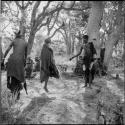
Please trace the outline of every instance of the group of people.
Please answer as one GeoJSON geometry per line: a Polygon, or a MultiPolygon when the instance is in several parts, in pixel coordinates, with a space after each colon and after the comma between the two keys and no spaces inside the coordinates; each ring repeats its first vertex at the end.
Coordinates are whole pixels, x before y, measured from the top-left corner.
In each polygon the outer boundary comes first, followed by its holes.
{"type": "MultiPolygon", "coordinates": [[[[17,99],[21,98],[20,97],[20,92],[23,88],[23,87],[27,90],[26,84],[25,73],[25,68],[27,64],[26,61],[28,59],[27,50],[27,44],[23,38],[21,32],[19,31],[16,35],[15,39],[14,40],[10,45],[3,56],[3,59],[2,64],[4,64],[4,61],[8,53],[13,46],[13,52],[10,56],[8,60],[7,67],[7,88],[11,90],[11,93],[15,95],[17,92],[17,99]],[[22,83],[24,83],[24,87],[23,84],[22,83]]],[[[49,77],[54,77],[58,79],[59,79],[59,72],[55,64],[54,56],[52,48],[50,47],[51,45],[51,40],[52,39],[48,38],[44,41],[44,44],[41,51],[40,60],[40,81],[41,83],[45,82],[44,87],[45,91],[48,92],[49,92],[47,85],[49,77]]],[[[83,58],[83,65],[85,65],[85,86],[86,88],[88,84],[91,89],[92,81],[94,79],[94,75],[95,71],[94,70],[93,65],[96,59],[96,50],[93,43],[96,39],[92,39],[94,40],[92,42],[88,42],[89,37],[87,36],[89,35],[84,35],[83,38],[83,46],[81,46],[80,52],[76,55],[70,58],[70,61],[74,58],[78,56],[82,53],[83,58]]]]}
{"type": "MultiPolygon", "coordinates": [[[[17,100],[21,99],[20,98],[20,91],[24,88],[26,91],[27,94],[27,86],[25,76],[25,69],[27,69],[30,62],[31,61],[29,57],[31,56],[27,55],[27,49],[28,45],[26,41],[24,40],[23,36],[20,31],[14,35],[16,36],[15,39],[11,43],[3,55],[2,61],[1,65],[3,66],[4,65],[4,61],[7,55],[11,49],[12,48],[13,48],[13,52],[10,56],[8,60],[6,69],[7,71],[7,88],[10,89],[10,90],[13,95],[17,95],[17,100]]],[[[41,64],[40,71],[40,81],[43,82],[45,81],[45,85],[44,88],[47,93],[48,91],[47,86],[48,80],[50,76],[52,77],[59,78],[59,73],[57,68],[56,67],[55,62],[53,56],[53,50],[49,47],[51,43],[51,39],[47,38],[49,39],[46,39],[41,52],[40,60],[41,64]]],[[[37,61],[39,60],[37,59],[36,59],[37,61]]],[[[37,68],[39,68],[38,66],[37,68]]]]}

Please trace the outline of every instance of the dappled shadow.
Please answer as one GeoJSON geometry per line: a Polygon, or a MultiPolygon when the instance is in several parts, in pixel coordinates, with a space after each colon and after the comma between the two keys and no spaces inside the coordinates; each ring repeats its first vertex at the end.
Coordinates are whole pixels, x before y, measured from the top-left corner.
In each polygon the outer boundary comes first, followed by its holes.
{"type": "Polygon", "coordinates": [[[122,90],[123,92],[124,90],[124,86],[125,84],[123,80],[119,78],[120,79],[118,79],[114,82],[117,84],[118,88],[122,90]]]}
{"type": "MultiPolygon", "coordinates": [[[[48,84],[48,89],[51,91],[48,93],[43,93],[45,92],[43,88],[44,85],[39,82],[39,76],[38,74],[37,79],[27,81],[28,87],[28,95],[26,95],[24,91],[22,91],[21,96],[21,103],[23,103],[21,107],[22,111],[23,112],[20,112],[21,116],[16,120],[16,124],[47,124],[52,123],[65,124],[70,123],[70,124],[74,123],[85,124],[96,124],[97,122],[96,118],[97,112],[97,102],[100,97],[105,98],[106,96],[106,101],[107,105],[111,106],[114,102],[115,104],[116,97],[108,90],[107,89],[106,79],[101,78],[95,78],[94,83],[93,81],[92,89],[88,88],[84,88],[84,79],[85,78],[76,76],[73,74],[68,72],[64,72],[61,79],[50,78],[48,84]]],[[[103,121],[99,122],[103,124],[103,121]]]]}
{"type": "Polygon", "coordinates": [[[34,97],[31,101],[29,105],[23,110],[23,114],[25,111],[25,113],[30,111],[34,109],[34,107],[41,107],[45,105],[47,103],[51,102],[51,101],[55,99],[53,98],[49,98],[44,92],[43,95],[39,97],[34,97]]]}
{"type": "Polygon", "coordinates": [[[98,114],[99,116],[97,107],[98,106],[98,102],[100,99],[100,101],[102,100],[103,101],[102,110],[99,110],[104,114],[107,121],[107,124],[109,124],[113,122],[114,122],[116,121],[112,121],[114,117],[114,115],[112,114],[118,101],[122,102],[120,101],[120,97],[119,95],[115,95],[115,93],[112,93],[110,89],[107,86],[107,81],[104,79],[100,80],[97,81],[97,79],[95,83],[92,88],[93,89],[86,88],[85,93],[83,95],[84,101],[86,105],[85,111],[86,115],[87,116],[83,119],[83,123],[86,124],[98,124],[96,123],[104,124],[104,119],[101,117],[100,117],[98,122],[97,118],[98,114]]]}
{"type": "Polygon", "coordinates": [[[85,90],[85,93],[83,95],[84,102],[85,104],[85,108],[84,113],[85,111],[86,116],[83,120],[83,124],[97,124],[97,118],[96,120],[97,112],[97,107],[98,95],[100,94],[102,86],[101,85],[101,81],[98,82],[100,84],[95,83],[92,85],[92,89],[88,88],[88,86],[85,90]]]}
{"type": "MultiPolygon", "coordinates": [[[[29,105],[26,107],[25,108],[21,114],[22,114],[21,117],[23,114],[24,117],[21,118],[20,116],[16,121],[15,124],[23,124],[21,123],[25,124],[23,123],[28,123],[28,124],[33,122],[35,120],[36,120],[36,117],[40,109],[44,106],[51,102],[55,99],[54,97],[50,98],[44,93],[39,97],[35,97],[33,98],[32,99],[29,105]],[[22,120],[23,118],[23,122],[22,120]]],[[[37,121],[34,122],[36,123],[37,123],[37,121]]]]}
{"type": "Polygon", "coordinates": [[[75,74],[72,72],[63,72],[61,76],[65,79],[70,80],[70,79],[75,80],[81,78],[82,80],[84,76],[79,76],[75,74]]]}

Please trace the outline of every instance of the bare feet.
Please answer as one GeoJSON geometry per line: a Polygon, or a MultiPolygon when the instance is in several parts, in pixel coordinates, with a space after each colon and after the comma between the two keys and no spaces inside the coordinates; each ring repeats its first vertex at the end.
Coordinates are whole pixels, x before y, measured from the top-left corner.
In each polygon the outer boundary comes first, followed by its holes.
{"type": "Polygon", "coordinates": [[[49,92],[47,88],[48,87],[44,87],[44,90],[48,93],[49,92]]]}
{"type": "Polygon", "coordinates": [[[82,87],[87,87],[87,84],[86,84],[82,87]]]}
{"type": "Polygon", "coordinates": [[[90,89],[93,89],[91,88],[93,87],[89,86],[90,89]]]}

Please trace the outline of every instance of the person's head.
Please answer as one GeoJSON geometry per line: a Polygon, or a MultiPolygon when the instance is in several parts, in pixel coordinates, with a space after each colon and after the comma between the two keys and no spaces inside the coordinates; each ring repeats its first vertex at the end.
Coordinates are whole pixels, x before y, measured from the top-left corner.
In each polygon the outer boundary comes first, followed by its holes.
{"type": "Polygon", "coordinates": [[[16,38],[21,38],[22,37],[20,29],[16,34],[15,32],[16,38]]]}
{"type": "Polygon", "coordinates": [[[27,57],[28,62],[31,58],[30,56],[27,56],[27,57]]]}
{"type": "Polygon", "coordinates": [[[83,43],[87,44],[85,43],[87,43],[89,38],[88,35],[83,35],[83,43]]]}
{"type": "Polygon", "coordinates": [[[35,58],[36,63],[38,60],[39,62],[39,57],[37,55],[35,58]]]}
{"type": "Polygon", "coordinates": [[[51,40],[52,39],[49,38],[45,39],[45,44],[48,46],[50,46],[51,42],[51,40]]]}
{"type": "Polygon", "coordinates": [[[92,41],[94,44],[96,42],[96,38],[93,38],[92,41]]]}

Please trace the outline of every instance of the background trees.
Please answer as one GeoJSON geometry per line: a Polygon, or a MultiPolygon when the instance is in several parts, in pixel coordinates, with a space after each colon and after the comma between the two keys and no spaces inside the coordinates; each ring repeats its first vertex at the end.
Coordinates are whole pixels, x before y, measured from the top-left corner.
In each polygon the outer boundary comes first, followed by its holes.
{"type": "Polygon", "coordinates": [[[124,17],[123,19],[124,14],[125,2],[123,1],[90,1],[92,2],[84,1],[2,1],[2,8],[3,14],[9,18],[9,23],[7,27],[6,26],[4,32],[6,36],[10,38],[6,40],[13,40],[14,36],[13,32],[17,32],[15,31],[20,28],[24,37],[28,43],[28,54],[35,53],[37,56],[39,52],[36,52],[35,48],[37,45],[37,51],[41,49],[42,44],[40,43],[45,39],[47,34],[52,40],[57,41],[63,41],[58,47],[65,44],[65,49],[67,56],[71,56],[73,54],[78,52],[81,42],[81,38],[82,34],[89,34],[89,42],[93,38],[97,39],[96,43],[94,43],[99,57],[99,55],[102,42],[105,42],[106,48],[104,62],[107,67],[108,67],[112,54],[116,49],[120,43],[123,49],[123,44],[122,40],[124,35],[123,33],[124,29],[124,17]],[[9,32],[8,27],[12,30],[9,32]]]}

